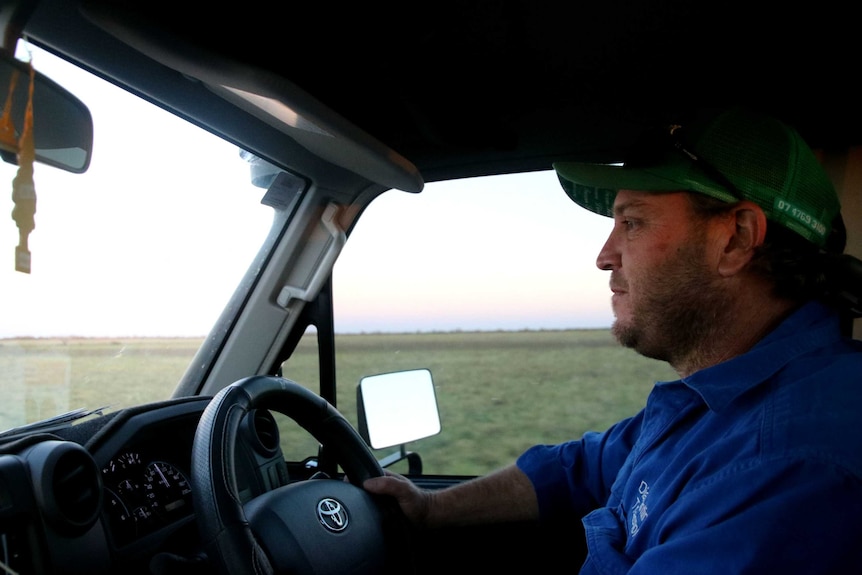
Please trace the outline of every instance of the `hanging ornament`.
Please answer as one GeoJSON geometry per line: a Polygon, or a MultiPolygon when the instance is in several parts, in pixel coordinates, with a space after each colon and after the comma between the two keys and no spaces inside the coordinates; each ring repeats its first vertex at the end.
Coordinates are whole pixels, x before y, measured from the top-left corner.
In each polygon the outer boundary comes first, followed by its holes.
{"type": "Polygon", "coordinates": [[[29,66],[30,79],[24,124],[18,144],[18,160],[19,168],[16,176],[13,180],[13,188],[12,197],[14,204],[12,216],[19,230],[19,243],[16,249],[15,270],[25,273],[30,273],[31,256],[28,245],[28,237],[35,227],[36,197],[33,175],[35,155],[35,148],[33,138],[33,97],[35,73],[31,59],[29,66]]]}

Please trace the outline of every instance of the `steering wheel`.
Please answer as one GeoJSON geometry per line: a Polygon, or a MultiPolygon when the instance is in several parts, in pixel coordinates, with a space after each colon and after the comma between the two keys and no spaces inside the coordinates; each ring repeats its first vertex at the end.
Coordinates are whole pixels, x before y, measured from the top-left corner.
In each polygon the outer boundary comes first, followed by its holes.
{"type": "MultiPolygon", "coordinates": [[[[279,377],[253,376],[238,381],[223,389],[213,398],[200,419],[193,444],[191,478],[195,513],[205,551],[215,566],[226,574],[380,573],[390,568],[393,554],[386,548],[394,544],[390,523],[400,512],[392,500],[367,493],[359,486],[368,478],[383,475],[383,470],[363,440],[346,419],[326,400],[294,382],[279,377]],[[334,479],[311,479],[282,486],[242,504],[238,495],[235,474],[235,446],[241,421],[249,411],[257,408],[272,409],[290,417],[334,453],[350,482],[334,479]]],[[[393,531],[403,531],[403,525],[393,531]]]]}

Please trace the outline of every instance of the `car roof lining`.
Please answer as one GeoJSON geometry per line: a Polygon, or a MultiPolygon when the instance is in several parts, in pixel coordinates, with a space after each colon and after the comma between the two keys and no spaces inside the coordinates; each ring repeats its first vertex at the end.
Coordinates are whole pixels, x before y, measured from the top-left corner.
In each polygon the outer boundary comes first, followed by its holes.
{"type": "MultiPolygon", "coordinates": [[[[545,0],[472,1],[417,3],[409,11],[362,4],[340,6],[334,19],[329,4],[309,3],[284,9],[282,17],[235,9],[210,11],[204,20],[197,11],[181,12],[168,0],[85,0],[82,12],[68,8],[66,21],[41,21],[38,7],[30,29],[38,41],[40,27],[63,28],[69,40],[57,46],[110,79],[280,165],[300,164],[317,181],[343,185],[355,176],[337,171],[255,117],[192,85],[184,98],[160,87],[160,76],[177,73],[140,54],[133,75],[112,64],[112,50],[132,50],[117,38],[145,35],[153,47],[161,43],[159,59],[191,45],[223,57],[225,75],[248,64],[289,82],[416,167],[425,181],[547,169],[555,159],[616,162],[645,125],[661,121],[683,122],[707,108],[736,104],[762,106],[797,127],[815,148],[839,148],[862,143],[862,120],[858,119],[855,83],[841,56],[853,48],[852,18],[842,19],[840,4],[818,3],[817,9],[788,7],[779,20],[774,14],[756,15],[739,0],[699,3],[677,0],[646,3],[632,0],[562,4],[545,0]],[[98,35],[102,49],[73,53],[77,35],[98,35]],[[805,62],[818,62],[818,77],[806,77],[805,62]],[[117,24],[111,34],[93,24],[91,18],[107,28],[117,24]],[[740,47],[729,40],[750,39],[740,47]],[[829,27],[819,24],[828,15],[829,27]]],[[[350,187],[368,185],[361,176],[350,187]]]]}

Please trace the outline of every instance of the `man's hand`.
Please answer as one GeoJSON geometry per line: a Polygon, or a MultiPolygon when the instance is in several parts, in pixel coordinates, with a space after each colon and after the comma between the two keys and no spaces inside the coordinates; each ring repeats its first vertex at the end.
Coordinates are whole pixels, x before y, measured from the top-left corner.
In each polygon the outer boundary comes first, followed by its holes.
{"type": "Polygon", "coordinates": [[[469,525],[528,520],[537,520],[539,515],[537,500],[532,484],[526,475],[513,464],[494,472],[444,489],[431,490],[419,488],[406,477],[387,471],[385,476],[368,479],[362,485],[370,493],[393,496],[404,514],[413,525],[428,528],[459,525],[469,525]]]}
{"type": "Polygon", "coordinates": [[[392,496],[396,500],[404,514],[414,526],[426,526],[432,494],[430,491],[420,489],[406,477],[389,471],[385,471],[386,475],[369,479],[363,483],[363,488],[370,493],[392,496]]]}

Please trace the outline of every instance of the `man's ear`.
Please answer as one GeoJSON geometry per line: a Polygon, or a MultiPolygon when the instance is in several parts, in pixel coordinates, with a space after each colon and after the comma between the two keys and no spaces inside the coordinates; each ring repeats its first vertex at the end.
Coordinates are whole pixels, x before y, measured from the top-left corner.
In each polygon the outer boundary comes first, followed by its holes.
{"type": "Polygon", "coordinates": [[[764,244],[767,226],[767,221],[764,211],[756,204],[749,201],[742,201],[734,206],[723,221],[725,234],[725,239],[718,269],[719,273],[724,276],[730,276],[736,274],[746,266],[753,256],[756,248],[764,244]]]}

